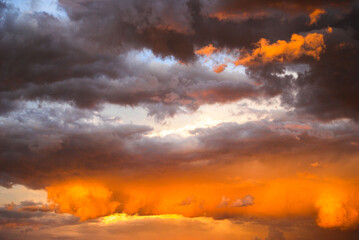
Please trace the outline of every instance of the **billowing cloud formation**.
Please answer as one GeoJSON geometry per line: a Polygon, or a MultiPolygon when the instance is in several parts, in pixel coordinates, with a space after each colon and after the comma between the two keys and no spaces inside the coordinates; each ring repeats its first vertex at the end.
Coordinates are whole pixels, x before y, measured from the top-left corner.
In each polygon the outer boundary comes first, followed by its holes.
{"type": "Polygon", "coordinates": [[[331,228],[340,227],[341,229],[345,229],[356,228],[359,222],[359,215],[358,210],[353,203],[350,203],[351,199],[348,199],[348,195],[347,197],[345,193],[336,192],[335,194],[325,193],[317,200],[316,205],[319,210],[317,221],[318,226],[326,228],[331,228]]]}
{"type": "Polygon", "coordinates": [[[258,43],[257,48],[253,50],[251,54],[246,54],[238,60],[236,62],[237,65],[266,64],[265,63],[278,61],[279,62],[290,62],[303,56],[310,56],[317,60],[319,60],[322,52],[324,51],[325,47],[323,34],[312,33],[305,36],[301,36],[296,34],[293,34],[289,42],[279,40],[275,43],[271,44],[265,39],[261,39],[258,43]]]}
{"type": "Polygon", "coordinates": [[[111,191],[100,185],[95,183],[69,183],[58,186],[52,186],[47,188],[48,196],[49,200],[58,206],[59,206],[59,211],[69,213],[79,217],[83,220],[96,217],[108,215],[114,212],[119,207],[120,203],[113,200],[113,194],[111,191]]]}
{"type": "Polygon", "coordinates": [[[33,1],[29,6],[9,1],[0,1],[0,185],[8,189],[17,184],[47,192],[47,202],[21,201],[14,195],[1,196],[8,204],[0,207],[0,239],[22,239],[25,232],[27,239],[86,239],[90,238],[113,239],[154,239],[159,232],[173,239],[298,239],[357,239],[359,222],[358,187],[359,125],[358,71],[359,51],[358,1],[316,0],[263,1],[231,0],[160,0],[156,1],[134,0],[52,0],[62,15],[34,6],[46,1],[33,1]],[[104,219],[116,219],[108,225],[104,219]]]}
{"type": "MultiPolygon", "coordinates": [[[[253,215],[284,216],[287,211],[297,214],[306,214],[318,210],[318,219],[323,214],[337,214],[320,206],[322,197],[317,194],[331,186],[338,184],[336,179],[327,183],[319,177],[306,179],[309,174],[297,174],[299,170],[303,173],[318,156],[323,164],[331,164],[333,169],[344,159],[350,162],[357,158],[358,152],[356,144],[359,140],[353,131],[354,125],[347,123],[346,127],[318,126],[314,122],[311,128],[292,122],[255,122],[243,124],[229,123],[210,128],[200,128],[192,131],[193,136],[186,138],[162,138],[144,136],[152,130],[146,126],[126,125],[113,126],[105,122],[94,131],[89,131],[94,125],[82,122],[86,117],[86,112],[62,112],[58,110],[56,115],[42,116],[37,119],[34,114],[32,122],[22,123],[22,128],[13,129],[9,126],[21,124],[14,120],[3,122],[2,141],[7,150],[1,153],[2,177],[3,185],[8,186],[15,182],[36,188],[47,188],[49,200],[57,206],[58,211],[73,214],[84,220],[119,212],[144,215],[167,214],[179,214],[190,217],[196,217],[206,215],[219,219],[253,215]],[[293,179],[285,179],[278,181],[266,181],[262,179],[278,173],[267,173],[268,169],[276,165],[283,167],[283,158],[292,160],[287,163],[290,170],[282,170],[288,174],[299,175],[293,179]],[[261,161],[262,169],[251,174],[248,170],[256,166],[256,161],[261,161]],[[177,204],[192,195],[190,204],[177,204]],[[293,204],[291,199],[283,198],[286,194],[293,195],[293,204]],[[51,119],[63,119],[59,125],[51,119]],[[297,163],[303,164],[302,168],[294,167],[297,163]],[[289,205],[284,205],[282,201],[291,201],[289,205]],[[269,207],[277,202],[278,208],[269,207]],[[301,192],[301,188],[306,189],[306,195],[301,192]],[[244,180],[237,180],[236,176],[241,176],[244,180]],[[19,164],[26,160],[28,165],[19,164]],[[299,198],[302,204],[295,203],[299,198]],[[223,179],[223,174],[230,179],[223,179]],[[75,131],[72,126],[78,126],[75,131]],[[232,171],[224,170],[229,167],[232,171]],[[253,182],[253,178],[260,182],[253,182]]],[[[342,187],[338,186],[330,196],[335,196],[338,188],[347,193],[358,189],[345,182],[342,187]]],[[[346,171],[348,178],[356,175],[355,167],[350,166],[346,171]]],[[[358,209],[356,205],[343,202],[345,209],[358,209]]],[[[339,222],[329,227],[345,227],[347,222],[339,222]]],[[[356,226],[356,218],[349,218],[350,225],[356,226]]],[[[356,201],[351,196],[348,201],[356,201]]],[[[337,177],[328,171],[329,176],[337,177]]]]}
{"type": "MultiPolygon", "coordinates": [[[[355,4],[350,15],[341,10],[326,13],[327,23],[307,26],[307,16],[303,19],[300,15],[282,22],[284,16],[268,14],[258,19],[249,18],[241,22],[224,22],[214,19],[205,13],[210,7],[231,6],[234,10],[239,3],[245,8],[253,9],[254,5],[281,9],[281,4],[276,1],[257,3],[224,1],[220,3],[215,1],[210,5],[200,1],[185,1],[148,3],[142,4],[138,1],[127,1],[120,4],[110,0],[106,1],[101,7],[94,1],[59,1],[60,6],[68,13],[69,21],[64,21],[43,13],[25,13],[21,14],[8,4],[2,4],[1,42],[2,56],[8,56],[1,63],[1,72],[2,86],[0,96],[0,110],[3,114],[19,106],[19,99],[47,99],[53,101],[74,102],[77,106],[90,108],[97,107],[106,102],[130,106],[140,105],[148,107],[149,114],[160,120],[178,113],[183,105],[189,112],[208,102],[195,99],[188,91],[194,87],[186,82],[187,90],[175,85],[170,88],[155,87],[150,91],[145,91],[147,85],[153,83],[151,79],[143,76],[152,76],[156,78],[169,78],[165,76],[158,76],[153,70],[129,63],[126,54],[133,50],[149,49],[158,56],[173,56],[183,62],[190,62],[196,59],[195,49],[204,46],[212,46],[210,42],[222,49],[246,49],[248,53],[253,43],[260,42],[264,49],[273,50],[272,53],[258,49],[253,50],[253,55],[241,56],[239,61],[247,65],[261,60],[266,61],[272,60],[281,62],[297,60],[302,56],[310,56],[316,59],[323,56],[324,43],[320,33],[316,34],[309,32],[329,25],[347,30],[346,25],[356,30],[350,19],[357,15],[355,4]],[[144,83],[141,89],[133,87],[138,79],[144,83]],[[111,89],[113,94],[104,93],[100,90],[111,89]],[[291,37],[295,37],[291,41],[279,40],[291,37]],[[181,18],[173,12],[181,12],[181,18]],[[168,95],[180,97],[168,99],[168,95]],[[299,35],[295,32],[308,32],[299,35]],[[337,15],[344,15],[340,20],[337,15]],[[79,86],[87,86],[84,90],[79,86]]],[[[249,89],[250,94],[239,95],[252,98],[263,97],[262,90],[270,96],[287,93],[290,89],[280,83],[275,92],[272,91],[273,83],[268,83],[260,89],[249,89]]],[[[306,8],[317,7],[350,6],[349,2],[327,2],[319,1],[300,3],[294,1],[286,4],[306,8]]],[[[336,35],[338,41],[354,41],[348,37],[351,33],[342,32],[336,35]]],[[[192,70],[184,67],[171,75],[181,78],[179,73],[192,70]]],[[[343,106],[347,116],[355,113],[347,106],[343,106]]],[[[224,64],[215,67],[214,72],[223,72],[224,64]]],[[[200,79],[216,79],[216,77],[201,74],[200,79]]],[[[296,84],[290,86],[294,91],[302,85],[296,84]]],[[[240,98],[236,97],[225,101],[236,101],[240,98]]],[[[184,74],[185,79],[194,79],[184,74]]],[[[310,65],[315,63],[302,60],[310,65]]],[[[212,103],[217,102],[215,95],[212,103]]],[[[355,44],[345,46],[353,48],[355,44]]],[[[223,101],[221,96],[218,103],[223,101]]]]}

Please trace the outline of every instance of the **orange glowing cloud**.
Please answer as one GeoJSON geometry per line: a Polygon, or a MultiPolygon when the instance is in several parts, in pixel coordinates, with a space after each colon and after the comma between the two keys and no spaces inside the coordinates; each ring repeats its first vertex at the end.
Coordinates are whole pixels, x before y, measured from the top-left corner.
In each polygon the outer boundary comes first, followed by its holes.
{"type": "Polygon", "coordinates": [[[257,44],[257,48],[250,53],[245,54],[241,57],[234,63],[237,65],[242,65],[246,66],[259,64],[263,63],[274,62],[289,62],[299,58],[303,56],[310,56],[317,60],[321,59],[320,58],[320,54],[325,50],[324,38],[323,34],[315,33],[310,33],[305,36],[293,34],[289,42],[283,40],[279,40],[275,43],[271,44],[267,39],[262,38],[257,44]]]}
{"type": "MultiPolygon", "coordinates": [[[[224,166],[202,167],[191,170],[183,165],[183,170],[156,172],[131,175],[130,173],[122,174],[93,175],[91,179],[74,180],[57,183],[47,188],[48,200],[56,206],[56,212],[70,213],[84,220],[102,217],[109,223],[130,219],[142,219],[142,216],[153,216],[153,218],[177,218],[181,216],[188,218],[195,218],[204,216],[216,219],[246,217],[253,217],[261,219],[272,218],[285,219],[289,217],[310,218],[321,228],[331,228],[345,230],[359,227],[359,188],[357,184],[359,179],[346,173],[344,169],[338,172],[338,165],[332,165],[317,163],[318,159],[306,155],[300,156],[287,155],[283,156],[264,155],[259,158],[267,160],[263,162],[258,160],[238,162],[224,166]],[[301,164],[296,161],[292,162],[296,157],[307,160],[301,164]]],[[[288,125],[291,129],[310,129],[305,125],[288,125]]],[[[356,168],[351,165],[348,169],[356,168]]]]}
{"type": "Polygon", "coordinates": [[[222,72],[226,69],[227,65],[225,64],[220,64],[222,65],[215,66],[213,67],[213,71],[217,73],[221,73],[222,72]]]}
{"type": "Polygon", "coordinates": [[[317,200],[316,205],[318,209],[317,225],[324,228],[339,228],[343,230],[354,228],[359,222],[359,212],[357,206],[351,202],[348,198],[347,194],[340,191],[335,191],[333,192],[327,192],[323,193],[321,197],[317,200]]]}
{"type": "Polygon", "coordinates": [[[317,22],[319,19],[321,15],[326,13],[326,11],[322,9],[316,9],[308,16],[310,17],[310,21],[309,25],[311,25],[317,23],[317,22]]]}
{"type": "Polygon", "coordinates": [[[195,53],[199,55],[204,55],[209,56],[213,54],[213,53],[218,49],[211,44],[209,44],[209,45],[202,48],[196,51],[195,53]]]}
{"type": "Polygon", "coordinates": [[[359,220],[359,207],[357,203],[359,190],[356,186],[349,182],[338,179],[323,179],[319,177],[312,178],[302,174],[295,176],[277,179],[262,179],[247,181],[236,180],[230,181],[211,181],[203,182],[192,179],[186,179],[176,180],[169,177],[156,181],[132,180],[118,186],[118,181],[99,184],[93,181],[84,183],[70,182],[53,186],[47,188],[49,200],[57,205],[58,211],[72,214],[79,217],[83,220],[107,216],[103,220],[107,223],[127,220],[132,215],[141,220],[142,216],[153,216],[150,218],[180,218],[181,216],[193,218],[204,216],[218,218],[222,216],[245,216],[286,218],[290,216],[305,217],[316,216],[318,226],[324,228],[337,228],[344,230],[357,227],[359,220]]]}
{"type": "Polygon", "coordinates": [[[69,213],[79,217],[83,220],[94,218],[107,215],[113,213],[120,204],[118,201],[113,200],[113,194],[110,190],[103,186],[97,183],[84,182],[80,182],[76,183],[67,182],[67,183],[55,185],[47,188],[48,200],[53,203],[57,206],[59,211],[65,213],[69,213]]]}

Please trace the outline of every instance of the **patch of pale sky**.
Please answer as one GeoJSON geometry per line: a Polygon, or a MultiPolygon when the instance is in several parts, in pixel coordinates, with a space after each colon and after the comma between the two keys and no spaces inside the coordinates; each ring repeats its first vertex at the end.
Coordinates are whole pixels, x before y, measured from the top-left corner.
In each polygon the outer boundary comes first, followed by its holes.
{"type": "Polygon", "coordinates": [[[4,206],[2,205],[7,204],[13,203],[18,204],[24,201],[30,201],[35,202],[46,203],[47,201],[47,194],[45,190],[35,190],[29,189],[22,185],[15,185],[11,188],[8,188],[0,187],[0,196],[2,196],[0,199],[0,206],[4,206]]]}
{"type": "Polygon", "coordinates": [[[54,16],[61,19],[67,19],[67,15],[65,11],[58,5],[58,1],[56,0],[5,0],[6,3],[13,6],[18,9],[19,9],[20,12],[26,13],[41,12],[45,12],[54,16]]]}
{"type": "Polygon", "coordinates": [[[147,116],[146,110],[141,107],[124,107],[111,104],[106,104],[100,115],[107,117],[117,117],[121,119],[124,124],[138,124],[149,125],[155,129],[147,135],[151,137],[157,136],[162,137],[174,134],[185,137],[191,135],[189,131],[200,128],[212,127],[225,122],[234,122],[240,124],[252,121],[261,120],[269,116],[271,111],[286,111],[280,104],[279,98],[275,98],[270,101],[261,102],[257,102],[249,100],[241,100],[236,102],[225,104],[215,104],[211,105],[207,104],[201,106],[197,111],[190,114],[184,113],[180,113],[171,118],[166,119],[165,123],[158,123],[151,117],[147,116]],[[244,112],[239,111],[244,104],[248,110],[244,112]],[[269,114],[259,114],[257,113],[262,110],[267,110],[269,114]]]}

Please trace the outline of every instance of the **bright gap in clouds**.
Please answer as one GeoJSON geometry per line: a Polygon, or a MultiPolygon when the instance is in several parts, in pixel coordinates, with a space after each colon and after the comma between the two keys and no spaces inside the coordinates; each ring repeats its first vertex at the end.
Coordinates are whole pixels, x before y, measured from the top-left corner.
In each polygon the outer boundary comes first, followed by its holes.
{"type": "MultiPolygon", "coordinates": [[[[221,51],[212,54],[211,56],[206,56],[197,55],[198,57],[197,61],[200,65],[205,67],[209,71],[214,71],[215,68],[223,64],[227,65],[223,72],[232,74],[235,73],[245,74],[245,67],[240,65],[236,66],[234,63],[237,58],[238,58],[237,53],[233,53],[228,51],[221,51]]],[[[176,64],[183,64],[177,60],[172,56],[165,57],[157,56],[149,49],[146,48],[142,50],[134,50],[130,51],[127,55],[127,60],[132,61],[139,62],[143,64],[163,64],[167,66],[172,66],[176,64]]]]}
{"type": "Polygon", "coordinates": [[[209,56],[205,55],[201,56],[199,56],[199,60],[198,60],[201,65],[206,66],[209,70],[213,71],[217,68],[222,65],[225,65],[225,69],[221,72],[219,72],[219,74],[223,72],[230,73],[238,73],[245,74],[245,67],[241,65],[236,66],[234,63],[237,60],[239,53],[235,52],[232,52],[224,50],[224,51],[215,52],[209,56]]]}
{"type": "Polygon", "coordinates": [[[56,17],[60,19],[67,19],[67,15],[65,11],[58,5],[58,1],[56,0],[6,0],[5,2],[10,5],[12,5],[17,8],[22,12],[24,13],[43,12],[47,13],[56,17]]]}
{"type": "Polygon", "coordinates": [[[131,51],[127,54],[127,58],[132,61],[136,61],[140,62],[144,64],[158,63],[167,65],[168,66],[174,65],[175,64],[179,62],[172,56],[168,57],[163,57],[155,56],[151,50],[146,48],[142,50],[135,50],[131,51]]]}
{"type": "Polygon", "coordinates": [[[147,116],[147,113],[145,109],[141,107],[121,107],[111,104],[106,104],[103,110],[98,113],[107,119],[111,118],[121,119],[121,123],[128,124],[138,124],[149,125],[155,129],[149,133],[149,136],[153,137],[157,136],[162,137],[174,134],[184,137],[191,135],[190,131],[201,128],[213,127],[221,123],[230,122],[234,122],[240,124],[248,122],[261,120],[265,119],[270,121],[290,110],[281,106],[279,96],[268,101],[258,102],[247,100],[241,100],[233,103],[223,104],[215,104],[211,105],[207,104],[203,105],[196,111],[190,114],[184,113],[180,113],[171,118],[167,118],[164,122],[157,122],[151,117],[147,116]]]}
{"type": "Polygon", "coordinates": [[[47,201],[47,194],[45,190],[33,190],[21,185],[15,185],[10,188],[8,188],[0,187],[0,196],[2,196],[0,199],[0,206],[11,203],[18,204],[25,201],[31,201],[35,203],[46,203],[47,201]]]}

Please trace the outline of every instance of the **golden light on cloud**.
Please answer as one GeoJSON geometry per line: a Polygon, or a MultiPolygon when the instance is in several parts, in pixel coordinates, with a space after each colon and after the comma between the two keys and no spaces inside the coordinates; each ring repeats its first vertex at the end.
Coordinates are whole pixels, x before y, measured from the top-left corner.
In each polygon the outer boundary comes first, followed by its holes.
{"type": "Polygon", "coordinates": [[[22,1],[0,0],[0,239],[55,239],[152,240],[162,238],[174,240],[292,240],[296,239],[317,240],[357,240],[359,235],[359,43],[359,0],[183,0],[179,1],[157,0],[52,0],[26,4],[22,1]]]}
{"type": "Polygon", "coordinates": [[[250,18],[260,18],[271,15],[268,12],[264,11],[247,12],[233,13],[225,12],[221,11],[223,12],[217,12],[210,14],[209,13],[209,17],[214,18],[216,18],[221,21],[227,21],[225,20],[234,21],[240,21],[247,20],[250,18]]]}
{"type": "Polygon", "coordinates": [[[293,34],[290,41],[279,40],[275,43],[271,44],[268,40],[263,38],[257,43],[257,47],[251,53],[247,53],[240,57],[235,63],[237,65],[242,65],[246,66],[272,62],[290,62],[303,56],[308,56],[312,57],[317,60],[319,60],[320,56],[323,52],[325,48],[324,39],[324,35],[319,33],[310,33],[304,36],[296,34],[293,34]]]}
{"type": "Polygon", "coordinates": [[[324,14],[327,12],[323,9],[316,9],[308,16],[310,17],[310,21],[309,25],[311,25],[317,23],[317,22],[322,14],[324,14]]]}
{"type": "Polygon", "coordinates": [[[334,191],[324,192],[316,202],[316,206],[318,209],[318,213],[317,222],[318,226],[325,228],[339,228],[343,230],[352,228],[356,226],[359,222],[359,214],[357,206],[351,202],[347,197],[346,193],[341,192],[341,190],[334,191]]]}
{"type": "MultiPolygon", "coordinates": [[[[184,218],[212,217],[216,219],[222,216],[231,216],[232,218],[253,216],[260,217],[286,218],[290,216],[302,217],[311,216],[316,216],[318,226],[322,228],[336,228],[344,230],[356,227],[359,222],[359,207],[358,203],[359,189],[350,182],[335,178],[325,179],[312,173],[300,172],[295,176],[283,178],[269,178],[264,174],[267,167],[257,173],[265,176],[250,180],[233,178],[233,180],[216,180],[203,182],[198,179],[188,177],[184,177],[179,181],[169,176],[165,176],[158,180],[150,183],[144,179],[128,181],[124,186],[116,186],[111,182],[119,182],[124,179],[106,182],[96,183],[96,179],[86,182],[68,182],[52,186],[47,188],[49,201],[55,204],[59,212],[69,213],[79,217],[84,220],[103,217],[101,221],[106,224],[127,221],[154,219],[171,219],[176,220],[184,218]]],[[[250,170],[253,166],[242,166],[240,171],[250,170]]],[[[280,172],[287,171],[284,167],[280,172]]],[[[233,170],[238,168],[233,165],[233,170]]]]}
{"type": "Polygon", "coordinates": [[[209,56],[213,54],[217,49],[216,46],[215,48],[212,44],[208,44],[210,45],[205,46],[202,48],[196,51],[195,53],[199,55],[204,55],[209,56]]]}
{"type": "Polygon", "coordinates": [[[215,66],[213,67],[213,71],[217,73],[221,73],[222,72],[226,69],[227,65],[228,64],[220,64],[222,65],[215,66]]]}
{"type": "Polygon", "coordinates": [[[97,183],[80,181],[82,182],[67,182],[62,184],[58,184],[53,186],[47,187],[48,200],[52,203],[56,205],[59,211],[65,213],[69,213],[74,215],[80,217],[81,220],[85,220],[99,217],[111,214],[120,206],[120,202],[113,200],[113,193],[108,189],[102,185],[97,183]]]}
{"type": "Polygon", "coordinates": [[[178,219],[185,218],[181,215],[175,214],[171,214],[151,215],[144,216],[134,215],[128,215],[125,213],[117,213],[110,215],[102,218],[102,222],[106,224],[112,224],[117,222],[126,221],[144,220],[147,219],[178,219]]]}

